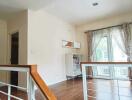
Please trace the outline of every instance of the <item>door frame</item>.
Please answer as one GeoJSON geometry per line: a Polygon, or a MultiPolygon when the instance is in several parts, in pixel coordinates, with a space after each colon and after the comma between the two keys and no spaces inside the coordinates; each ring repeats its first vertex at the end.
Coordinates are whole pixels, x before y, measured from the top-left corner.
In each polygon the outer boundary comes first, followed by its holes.
{"type": "MultiPolygon", "coordinates": [[[[18,29],[17,31],[16,31],[9,33],[8,32],[7,39],[7,64],[11,65],[11,39],[12,35],[18,32],[18,35],[19,33],[18,29]]],[[[9,77],[7,78],[9,85],[11,83],[10,78],[11,73],[9,71],[7,76],[9,77]]],[[[18,48],[18,65],[19,63],[19,46],[18,48]]],[[[18,36],[19,39],[19,35],[18,36]]]]}
{"type": "MultiPolygon", "coordinates": [[[[19,31],[13,31],[15,32],[8,33],[8,42],[7,53],[8,51],[7,56],[7,62],[10,66],[11,62],[11,36],[16,33],[18,32],[19,33],[19,31]]],[[[19,47],[18,49],[18,55],[19,53],[19,47]]],[[[18,39],[19,37],[19,36],[18,34],[18,39]]],[[[19,60],[18,63],[19,65],[19,60]]],[[[18,58],[19,58],[19,57],[18,56],[18,58]]]]}

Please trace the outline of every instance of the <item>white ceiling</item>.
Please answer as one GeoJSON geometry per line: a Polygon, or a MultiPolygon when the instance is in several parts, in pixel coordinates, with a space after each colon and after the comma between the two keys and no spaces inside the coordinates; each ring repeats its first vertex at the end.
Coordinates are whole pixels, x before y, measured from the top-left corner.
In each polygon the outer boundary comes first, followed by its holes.
{"type": "Polygon", "coordinates": [[[11,15],[16,12],[26,9],[30,9],[34,10],[43,9],[50,13],[71,23],[74,24],[78,25],[81,24],[91,21],[98,20],[96,19],[105,18],[111,16],[113,16],[119,14],[123,14],[128,12],[132,12],[132,0],[0,0],[0,17],[6,18],[7,17],[11,15]],[[94,3],[97,2],[100,4],[97,6],[92,6],[92,3],[94,3]]]}
{"type": "Polygon", "coordinates": [[[57,0],[0,0],[0,18],[4,18],[4,19],[9,17],[17,12],[27,9],[37,10],[43,8],[49,4],[57,0]]]}
{"type": "Polygon", "coordinates": [[[132,0],[62,0],[58,1],[53,3],[54,4],[49,5],[45,8],[47,11],[59,17],[64,19],[65,20],[74,24],[82,24],[87,22],[96,20],[101,18],[105,18],[111,16],[118,15],[116,14],[120,14],[124,13],[123,14],[131,11],[132,13],[132,0]],[[94,3],[97,2],[100,4],[97,6],[92,6],[92,3],[94,3]]]}

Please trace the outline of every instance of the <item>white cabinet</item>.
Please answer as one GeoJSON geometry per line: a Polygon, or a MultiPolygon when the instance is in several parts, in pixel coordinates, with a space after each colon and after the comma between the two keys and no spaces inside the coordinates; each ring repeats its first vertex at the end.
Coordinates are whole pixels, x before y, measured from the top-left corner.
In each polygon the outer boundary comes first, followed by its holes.
{"type": "Polygon", "coordinates": [[[65,59],[66,66],[65,64],[66,68],[66,74],[67,80],[69,78],[73,78],[79,75],[81,75],[80,63],[82,58],[82,55],[78,54],[66,54],[65,59]]]}

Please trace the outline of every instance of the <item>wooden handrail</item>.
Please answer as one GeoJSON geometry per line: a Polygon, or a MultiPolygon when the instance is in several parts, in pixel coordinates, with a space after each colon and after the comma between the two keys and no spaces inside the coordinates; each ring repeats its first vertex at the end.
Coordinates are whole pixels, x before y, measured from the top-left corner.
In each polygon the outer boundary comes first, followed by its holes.
{"type": "Polygon", "coordinates": [[[57,100],[54,94],[51,92],[46,84],[40,76],[37,71],[37,66],[35,65],[31,65],[31,69],[30,72],[32,77],[38,86],[41,91],[45,96],[48,100],[57,100]]]}
{"type": "Polygon", "coordinates": [[[0,67],[15,67],[28,68],[30,69],[30,74],[37,85],[38,87],[46,98],[48,100],[57,100],[57,99],[53,93],[48,87],[37,71],[37,65],[0,65],[0,67]]]}
{"type": "Polygon", "coordinates": [[[132,62],[80,62],[80,68],[82,72],[82,65],[85,64],[100,64],[98,65],[103,64],[132,64],[132,62]]]}

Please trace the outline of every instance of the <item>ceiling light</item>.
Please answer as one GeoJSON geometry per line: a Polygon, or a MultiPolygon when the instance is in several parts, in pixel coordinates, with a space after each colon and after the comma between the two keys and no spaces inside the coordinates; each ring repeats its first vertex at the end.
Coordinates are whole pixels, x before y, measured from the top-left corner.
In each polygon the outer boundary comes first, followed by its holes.
{"type": "Polygon", "coordinates": [[[99,4],[96,2],[91,5],[96,6],[99,4]]]}

